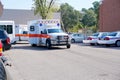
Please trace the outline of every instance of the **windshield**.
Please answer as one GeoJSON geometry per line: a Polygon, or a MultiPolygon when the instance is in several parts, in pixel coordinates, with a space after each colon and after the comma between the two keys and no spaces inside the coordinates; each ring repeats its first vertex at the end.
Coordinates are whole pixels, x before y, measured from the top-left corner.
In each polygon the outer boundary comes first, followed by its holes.
{"type": "Polygon", "coordinates": [[[95,33],[91,36],[98,36],[99,34],[100,33],[95,33]]]}
{"type": "Polygon", "coordinates": [[[116,36],[117,34],[117,32],[113,32],[108,35],[109,36],[116,36]]]}
{"type": "Polygon", "coordinates": [[[64,32],[60,29],[48,29],[48,33],[59,33],[64,32]]]}

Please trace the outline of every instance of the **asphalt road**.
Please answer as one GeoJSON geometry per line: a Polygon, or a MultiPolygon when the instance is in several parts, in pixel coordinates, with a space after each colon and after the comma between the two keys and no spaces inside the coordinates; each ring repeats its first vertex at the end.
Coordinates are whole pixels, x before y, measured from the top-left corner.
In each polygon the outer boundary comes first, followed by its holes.
{"type": "MultiPolygon", "coordinates": [[[[120,48],[114,47],[107,48],[103,46],[101,47],[95,46],[97,47],[85,45],[79,43],[77,44],[72,44],[72,46],[70,49],[66,49],[66,47],[55,47],[51,49],[50,50],[44,47],[31,47],[30,44],[17,44],[12,46],[12,49],[5,52],[4,53],[8,58],[11,62],[14,67],[18,73],[19,77],[20,77],[24,80],[120,80],[120,48]]],[[[16,76],[12,75],[13,78],[16,76]]],[[[12,70],[11,71],[12,73],[12,70]]]]}

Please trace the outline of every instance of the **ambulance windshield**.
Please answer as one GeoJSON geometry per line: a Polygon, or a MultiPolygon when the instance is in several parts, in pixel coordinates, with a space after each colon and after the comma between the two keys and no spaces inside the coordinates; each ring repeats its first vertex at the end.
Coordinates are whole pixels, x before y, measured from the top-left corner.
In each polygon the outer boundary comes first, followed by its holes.
{"type": "Polygon", "coordinates": [[[64,32],[60,29],[48,29],[48,33],[59,33],[64,32]]]}

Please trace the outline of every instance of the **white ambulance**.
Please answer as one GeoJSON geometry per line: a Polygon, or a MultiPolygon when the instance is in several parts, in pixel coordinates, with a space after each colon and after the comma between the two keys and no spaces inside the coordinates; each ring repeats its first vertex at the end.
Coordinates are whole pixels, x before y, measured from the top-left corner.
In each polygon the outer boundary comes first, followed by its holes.
{"type": "Polygon", "coordinates": [[[16,25],[16,26],[15,30],[16,28],[15,32],[16,30],[15,35],[17,40],[22,41],[28,41],[28,32],[27,25],[16,25]]]}
{"type": "Polygon", "coordinates": [[[15,37],[15,22],[13,21],[0,21],[0,29],[6,30],[6,32],[7,32],[10,39],[10,43],[15,43],[17,41],[15,37]]]}
{"type": "Polygon", "coordinates": [[[60,23],[60,20],[55,19],[51,19],[45,20],[47,19],[43,20],[45,19],[41,20],[36,20],[30,21],[28,22],[28,26],[29,40],[28,38],[29,43],[33,46],[46,46],[47,48],[51,48],[53,46],[67,46],[65,47],[70,48],[71,44],[70,42],[70,38],[69,35],[62,31],[60,23]]]}

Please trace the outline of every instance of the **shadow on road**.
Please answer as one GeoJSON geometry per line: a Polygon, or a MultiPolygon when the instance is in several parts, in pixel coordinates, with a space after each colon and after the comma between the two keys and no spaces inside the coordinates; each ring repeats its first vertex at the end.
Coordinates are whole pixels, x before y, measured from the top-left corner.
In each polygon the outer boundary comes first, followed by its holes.
{"type": "Polygon", "coordinates": [[[60,47],[62,46],[57,47],[53,47],[49,49],[47,47],[43,46],[39,46],[33,47],[29,44],[15,44],[17,45],[13,45],[12,48],[12,49],[16,49],[27,50],[33,50],[37,51],[50,50],[59,50],[68,49],[65,47],[60,47]]]}
{"type": "Polygon", "coordinates": [[[115,45],[110,45],[112,46],[107,47],[104,45],[96,45],[92,46],[89,44],[80,43],[75,45],[86,46],[88,46],[94,48],[104,48],[111,49],[120,50],[120,47],[116,47],[115,45]]]}

